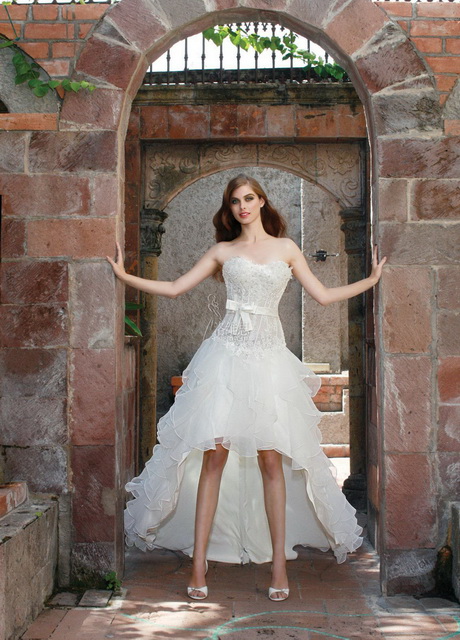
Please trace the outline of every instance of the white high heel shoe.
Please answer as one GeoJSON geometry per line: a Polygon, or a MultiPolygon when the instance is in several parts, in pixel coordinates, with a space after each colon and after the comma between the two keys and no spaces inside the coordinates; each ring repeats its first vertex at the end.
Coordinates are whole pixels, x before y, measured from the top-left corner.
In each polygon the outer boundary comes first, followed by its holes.
{"type": "MultiPolygon", "coordinates": [[[[192,587],[188,586],[187,589],[187,595],[191,598],[197,600],[203,600],[207,598],[208,596],[208,588],[207,586],[199,587],[192,587]],[[197,591],[202,592],[203,595],[192,595],[193,591],[197,591]]],[[[208,568],[208,563],[206,559],[205,561],[205,575],[207,574],[208,568]]]]}
{"type": "Polygon", "coordinates": [[[269,591],[268,595],[269,599],[275,602],[278,602],[286,600],[289,596],[289,588],[280,588],[280,589],[272,587],[269,587],[269,591]],[[278,598],[273,597],[274,595],[279,593],[284,595],[284,597],[278,598]]]}

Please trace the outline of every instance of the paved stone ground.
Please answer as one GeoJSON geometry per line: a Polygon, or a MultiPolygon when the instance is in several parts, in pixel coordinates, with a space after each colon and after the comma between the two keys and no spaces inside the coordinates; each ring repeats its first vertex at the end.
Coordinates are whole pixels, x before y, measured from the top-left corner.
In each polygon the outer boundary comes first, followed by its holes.
{"type": "Polygon", "coordinates": [[[291,592],[289,599],[283,603],[273,603],[267,599],[267,590],[270,584],[270,565],[232,565],[210,562],[207,580],[210,591],[209,599],[201,602],[188,599],[185,590],[190,568],[190,559],[180,554],[164,551],[148,553],[132,550],[127,555],[127,569],[123,585],[123,596],[113,599],[106,608],[59,607],[45,609],[24,635],[22,640],[102,640],[106,639],[139,640],[147,639],[170,640],[251,640],[269,638],[284,640],[445,640],[460,637],[460,605],[441,599],[402,597],[385,598],[380,595],[378,576],[378,558],[366,541],[362,548],[352,555],[345,564],[337,565],[331,553],[299,548],[299,558],[288,563],[291,592]]]}

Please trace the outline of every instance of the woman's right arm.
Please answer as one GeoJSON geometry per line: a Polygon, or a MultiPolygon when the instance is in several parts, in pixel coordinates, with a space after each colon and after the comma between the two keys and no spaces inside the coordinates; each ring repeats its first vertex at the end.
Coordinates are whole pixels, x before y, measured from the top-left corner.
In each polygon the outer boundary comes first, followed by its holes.
{"type": "Polygon", "coordinates": [[[125,273],[123,255],[119,244],[117,241],[117,252],[115,260],[107,256],[107,260],[111,265],[115,274],[122,282],[143,292],[173,298],[185,293],[216,272],[219,267],[219,263],[217,259],[217,245],[213,246],[188,272],[181,276],[176,280],[171,282],[150,280],[125,273]]]}

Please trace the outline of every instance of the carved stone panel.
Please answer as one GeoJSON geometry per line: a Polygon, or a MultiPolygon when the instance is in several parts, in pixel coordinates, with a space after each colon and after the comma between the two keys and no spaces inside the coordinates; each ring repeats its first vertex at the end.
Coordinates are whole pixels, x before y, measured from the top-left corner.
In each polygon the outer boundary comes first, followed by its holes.
{"type": "Polygon", "coordinates": [[[292,173],[318,186],[330,195],[343,208],[361,205],[359,143],[292,144],[222,143],[183,144],[165,143],[153,143],[145,149],[145,166],[144,207],[148,209],[164,209],[170,200],[182,190],[199,178],[227,169],[246,167],[271,167],[292,173]]]}

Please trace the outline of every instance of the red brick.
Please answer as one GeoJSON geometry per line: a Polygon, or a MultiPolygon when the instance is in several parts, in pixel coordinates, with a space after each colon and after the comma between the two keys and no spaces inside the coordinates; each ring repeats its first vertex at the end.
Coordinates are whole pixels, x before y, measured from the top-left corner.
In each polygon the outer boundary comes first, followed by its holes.
{"type": "Polygon", "coordinates": [[[439,409],[438,432],[437,445],[438,443],[438,450],[443,451],[460,452],[460,430],[458,426],[460,423],[460,405],[440,405],[439,409]]]}
{"type": "Polygon", "coordinates": [[[385,451],[404,452],[429,452],[432,432],[431,413],[432,406],[430,390],[431,386],[431,374],[432,370],[430,357],[390,357],[385,360],[384,384],[385,392],[385,418],[384,447],[385,451]]]}
{"type": "Polygon", "coordinates": [[[112,41],[105,41],[92,36],[85,45],[78,59],[76,66],[76,71],[84,75],[88,75],[94,78],[99,78],[121,88],[126,88],[130,82],[138,65],[140,58],[140,53],[126,47],[119,46],[112,41]]]}
{"type": "Polygon", "coordinates": [[[93,349],[76,349],[72,351],[70,363],[70,383],[72,390],[70,405],[70,421],[71,437],[73,445],[88,445],[115,444],[115,388],[113,382],[115,366],[115,352],[110,349],[97,350],[93,349]],[[90,386],[87,381],[91,380],[90,386]]]}
{"type": "Polygon", "coordinates": [[[460,136],[460,119],[451,120],[449,119],[445,119],[444,122],[444,126],[445,134],[449,136],[460,136]]]}
{"type": "Polygon", "coordinates": [[[210,106],[211,112],[210,118],[211,136],[216,138],[223,137],[231,138],[236,137],[238,128],[237,125],[237,105],[228,105],[214,104],[210,106]]]}
{"type": "Polygon", "coordinates": [[[29,149],[29,168],[31,172],[44,173],[51,171],[115,171],[117,166],[117,156],[118,146],[116,133],[109,131],[101,132],[70,132],[48,133],[32,133],[29,149]]]}
{"type": "Polygon", "coordinates": [[[185,105],[175,105],[168,108],[169,135],[171,139],[192,138],[200,139],[209,137],[209,129],[210,111],[208,106],[204,105],[193,106],[185,105]]]}
{"type": "Polygon", "coordinates": [[[72,42],[57,42],[52,44],[52,54],[53,58],[72,58],[75,56],[76,48],[76,43],[72,42]]]}
{"type": "Polygon", "coordinates": [[[460,219],[460,180],[422,180],[414,182],[412,197],[411,218],[424,220],[441,219],[460,219]]]}
{"type": "Polygon", "coordinates": [[[452,138],[424,139],[383,140],[379,144],[379,151],[381,171],[381,177],[457,178],[460,174],[460,140],[452,138]]]}
{"type": "Polygon", "coordinates": [[[19,36],[22,37],[22,25],[16,23],[13,28],[10,23],[0,23],[0,32],[5,38],[14,39],[19,36]]]}
{"type": "Polygon", "coordinates": [[[140,109],[140,136],[142,139],[169,138],[168,113],[168,107],[164,106],[142,106],[140,109]]]}
{"type": "Polygon", "coordinates": [[[1,254],[2,259],[23,257],[25,255],[26,251],[25,241],[26,237],[25,225],[24,221],[11,219],[2,219],[1,228],[1,254]]]}
{"type": "Polygon", "coordinates": [[[457,80],[458,79],[456,75],[448,76],[450,75],[446,75],[440,74],[442,75],[435,75],[436,84],[439,91],[451,91],[457,80]]]}
{"type": "Polygon", "coordinates": [[[405,31],[408,32],[409,30],[410,22],[406,20],[401,20],[397,21],[398,25],[405,31]]]}
{"type": "Polygon", "coordinates": [[[237,113],[238,137],[243,138],[249,138],[266,137],[266,130],[265,117],[266,113],[264,108],[253,105],[237,105],[237,113]]]}
{"type": "Polygon", "coordinates": [[[139,224],[139,219],[141,206],[140,202],[139,185],[138,183],[126,183],[125,186],[125,223],[134,223],[139,224]]]}
{"type": "Polygon", "coordinates": [[[438,371],[438,385],[440,401],[446,403],[460,403],[460,357],[446,357],[440,359],[438,371]]]}
{"type": "Polygon", "coordinates": [[[431,346],[431,292],[432,286],[429,268],[411,267],[398,268],[387,266],[382,277],[382,291],[384,311],[383,316],[383,336],[385,351],[393,353],[429,353],[431,346]]]}
{"type": "Polygon", "coordinates": [[[68,345],[68,321],[66,304],[41,304],[39,305],[4,305],[0,307],[0,341],[4,347],[55,347],[68,345]]]}
{"type": "Polygon", "coordinates": [[[71,39],[73,36],[73,25],[69,25],[62,23],[45,24],[37,23],[27,23],[24,28],[24,38],[31,40],[54,40],[71,39]]]}
{"type": "Polygon", "coordinates": [[[57,130],[58,115],[54,113],[1,113],[0,116],[0,130],[11,131],[23,131],[30,130],[34,131],[47,130],[57,130]]]}
{"type": "Polygon", "coordinates": [[[89,213],[90,207],[90,194],[89,179],[85,177],[70,176],[66,177],[55,175],[13,175],[4,180],[0,177],[0,188],[4,195],[4,203],[3,214],[18,217],[40,216],[65,217],[75,215],[81,216],[89,213]]]}
{"type": "MultiPolygon", "coordinates": [[[[430,56],[425,59],[429,65],[435,73],[445,72],[443,73],[460,73],[460,56],[444,56],[442,57],[430,56]]],[[[460,22],[459,25],[460,28],[460,22]]]]}
{"type": "Polygon", "coordinates": [[[36,5],[32,7],[33,20],[38,21],[48,20],[57,21],[58,17],[59,7],[57,6],[36,5]]]}
{"type": "Polygon", "coordinates": [[[410,39],[417,49],[422,52],[427,53],[442,53],[442,48],[443,42],[441,38],[419,37],[415,37],[410,39]]]}
{"type": "Polygon", "coordinates": [[[57,262],[29,261],[25,262],[7,262],[3,263],[1,278],[2,285],[1,294],[3,304],[10,304],[52,302],[65,302],[68,298],[68,288],[67,263],[57,262]]]}
{"type": "Polygon", "coordinates": [[[85,20],[98,21],[100,17],[102,17],[110,6],[109,3],[97,3],[91,4],[84,5],[76,4],[71,7],[63,7],[63,18],[71,20],[85,20]]]}
{"type": "Polygon", "coordinates": [[[388,547],[393,549],[422,548],[431,546],[436,538],[436,496],[430,455],[415,454],[404,454],[386,455],[386,533],[388,547]],[[414,491],[415,487],[424,489],[414,491]]]}
{"type": "Polygon", "coordinates": [[[94,25],[90,23],[79,23],[77,26],[78,31],[77,32],[77,37],[80,39],[85,39],[93,27],[94,25]]]}
{"type": "Polygon", "coordinates": [[[29,222],[27,226],[27,238],[28,256],[33,257],[57,257],[62,256],[78,258],[104,257],[108,254],[112,254],[115,237],[115,219],[99,219],[68,220],[34,220],[29,222]]]}
{"type": "Polygon", "coordinates": [[[267,135],[271,137],[291,137],[295,136],[295,109],[294,105],[278,105],[274,106],[266,106],[267,135]]]}
{"type": "Polygon", "coordinates": [[[71,459],[73,487],[73,503],[72,507],[74,538],[76,542],[93,542],[112,541],[114,533],[115,495],[115,454],[113,446],[76,446],[72,447],[71,459]]]}
{"type": "Polygon", "coordinates": [[[446,41],[446,52],[452,54],[460,54],[460,39],[455,39],[447,38],[446,41]]]}
{"type": "Polygon", "coordinates": [[[326,27],[326,34],[343,50],[347,53],[351,54],[356,51],[389,21],[388,17],[381,11],[370,3],[365,0],[354,0],[345,7],[326,27]]]}
{"type": "Polygon", "coordinates": [[[48,638],[52,634],[64,617],[68,614],[68,609],[45,609],[29,627],[23,636],[23,640],[37,640],[37,638],[48,638]]]}
{"type": "Polygon", "coordinates": [[[378,215],[380,221],[398,221],[403,222],[407,220],[407,205],[408,183],[407,179],[388,179],[380,178],[378,185],[378,215]]]}
{"type": "Polygon", "coordinates": [[[451,36],[456,36],[460,35],[460,22],[455,20],[448,21],[442,20],[417,20],[412,22],[411,31],[411,37],[416,36],[438,36],[442,37],[451,36]]]}
{"type": "Polygon", "coordinates": [[[375,4],[385,11],[385,12],[391,16],[407,17],[411,17],[413,14],[413,5],[408,3],[401,3],[397,4],[394,2],[376,2],[375,4]]]}
{"type": "Polygon", "coordinates": [[[407,40],[396,45],[391,44],[381,47],[376,51],[369,50],[368,54],[356,60],[356,64],[363,81],[370,92],[375,92],[405,80],[426,74],[426,70],[422,61],[415,52],[411,43],[407,40]]]}
{"type": "MultiPolygon", "coordinates": [[[[21,42],[21,49],[33,58],[36,59],[46,58],[50,55],[49,51],[50,47],[48,42],[21,42]]],[[[0,29],[1,32],[1,26],[0,29]]]]}
{"type": "Polygon", "coordinates": [[[84,125],[93,129],[116,130],[119,124],[124,96],[122,90],[110,89],[103,89],[98,87],[96,91],[90,92],[82,90],[77,93],[73,92],[68,92],[65,97],[61,113],[60,126],[60,130],[71,129],[77,129],[84,125]]]}
{"type": "Polygon", "coordinates": [[[438,308],[442,308],[454,310],[460,310],[460,299],[458,295],[458,290],[460,279],[460,268],[453,266],[451,267],[442,267],[438,269],[438,277],[437,304],[438,308]]]}
{"type": "MultiPolygon", "coordinates": [[[[73,347],[84,349],[105,349],[113,347],[115,338],[116,295],[115,290],[116,280],[110,267],[107,262],[87,262],[73,264],[70,268],[70,308],[72,313],[71,320],[71,336],[70,340],[73,347]]],[[[114,236],[111,242],[110,254],[114,253],[114,236]]],[[[121,317],[121,304],[119,313],[121,317]]]]}
{"type": "Polygon", "coordinates": [[[126,139],[134,141],[139,142],[140,132],[140,123],[141,107],[132,107],[130,112],[128,126],[126,134],[126,139]]]}
{"type": "Polygon", "coordinates": [[[435,3],[431,4],[419,3],[417,6],[417,16],[420,17],[447,18],[460,18],[460,8],[457,4],[445,3],[441,4],[435,3]]]}
{"type": "Polygon", "coordinates": [[[0,396],[63,397],[67,396],[67,349],[49,349],[11,348],[2,350],[0,354],[0,396]]]}
{"type": "Polygon", "coordinates": [[[125,143],[125,164],[126,170],[125,181],[129,183],[134,183],[141,184],[141,148],[138,140],[127,140],[125,143]]]}
{"type": "Polygon", "coordinates": [[[26,6],[11,5],[7,7],[8,11],[8,15],[6,12],[6,6],[2,9],[0,6],[0,18],[3,20],[7,19],[9,15],[13,21],[18,20],[26,20],[28,13],[28,7],[26,6]]]}
{"type": "Polygon", "coordinates": [[[437,314],[437,330],[438,336],[437,347],[439,356],[447,356],[460,355],[460,314],[456,311],[447,311],[443,310],[437,314]]]}
{"type": "Polygon", "coordinates": [[[69,75],[70,64],[69,60],[44,60],[41,65],[48,74],[53,77],[65,77],[69,75]]]}

